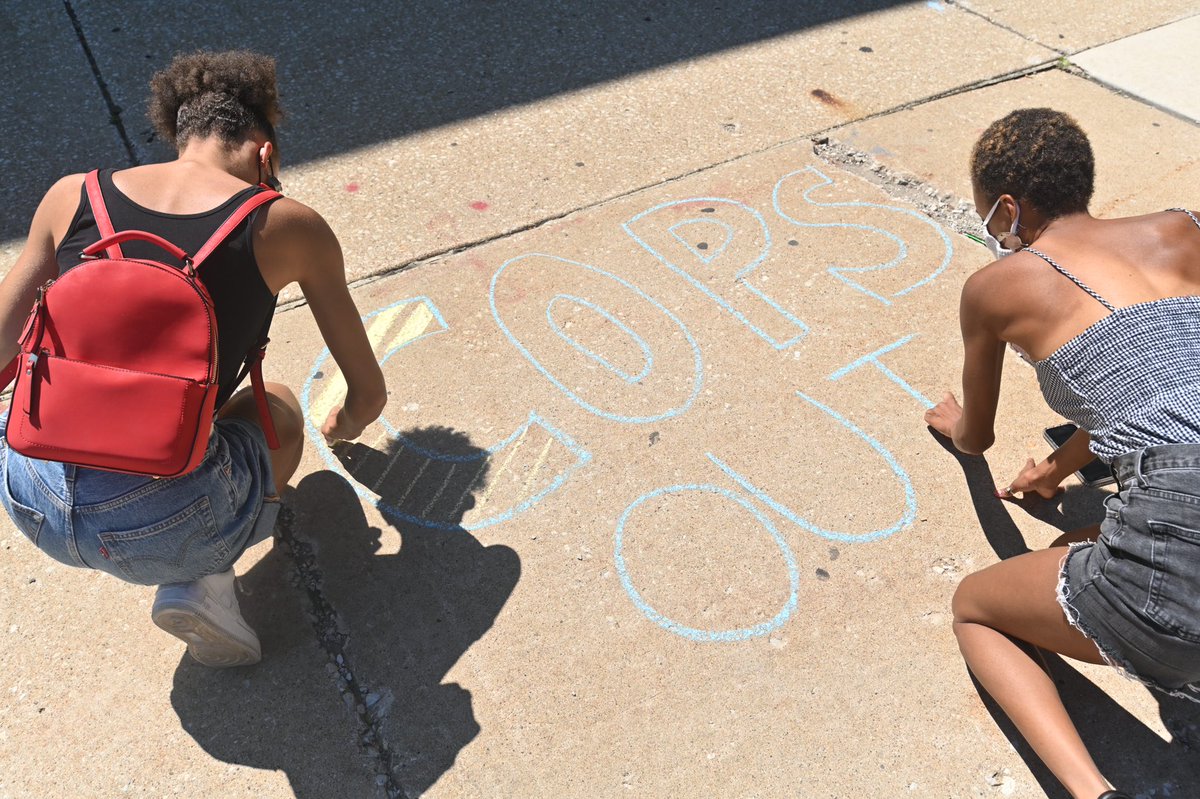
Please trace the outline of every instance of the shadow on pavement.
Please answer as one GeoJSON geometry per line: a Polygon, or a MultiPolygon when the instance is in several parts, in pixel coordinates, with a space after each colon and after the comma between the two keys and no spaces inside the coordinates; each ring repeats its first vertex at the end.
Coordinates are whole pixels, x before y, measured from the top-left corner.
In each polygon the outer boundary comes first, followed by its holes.
{"type": "Polygon", "coordinates": [[[415,469],[397,455],[401,448],[398,438],[383,452],[358,444],[340,445],[336,453],[353,475],[380,494],[381,502],[401,506],[400,494],[415,507],[427,507],[453,496],[454,522],[436,529],[406,522],[392,522],[402,541],[396,554],[380,554],[384,531],[369,525],[356,489],[336,472],[324,471],[305,476],[292,496],[294,563],[284,561],[279,547],[241,579],[254,594],[242,601],[247,618],[261,633],[264,663],[239,675],[209,672],[185,659],[178,670],[173,700],[185,727],[211,755],[230,762],[285,771],[301,799],[354,794],[344,789],[331,792],[331,773],[356,770],[349,782],[375,782],[374,768],[380,763],[407,797],[418,797],[451,768],[460,750],[480,733],[469,689],[442,680],[467,649],[487,632],[520,578],[518,554],[503,545],[484,546],[459,524],[485,480],[485,452],[471,444],[465,433],[431,426],[403,432],[406,445],[472,462],[474,468],[442,470],[440,479],[429,479],[445,461],[435,461],[415,469]],[[311,596],[307,605],[326,650],[341,652],[359,687],[374,700],[357,721],[343,706],[322,661],[314,668],[312,629],[296,621],[298,597],[288,582],[296,579],[311,596]],[[328,738],[345,731],[362,736],[368,724],[375,730],[373,764],[355,747],[358,763],[334,762],[322,748],[346,751],[328,738]],[[319,671],[319,686],[288,693],[289,683],[311,678],[319,671]],[[392,464],[369,482],[362,477],[364,467],[392,464]],[[336,717],[325,721],[313,709],[336,704],[336,717]],[[247,678],[270,689],[264,692],[243,686],[247,678]],[[334,700],[312,703],[314,693],[334,700]],[[301,649],[307,657],[291,658],[292,651],[301,649]]]}
{"type": "MultiPolygon", "coordinates": [[[[1087,748],[1106,777],[1118,787],[1134,795],[1184,795],[1178,791],[1197,784],[1200,774],[1196,764],[1200,747],[1200,705],[1151,692],[1159,704],[1160,715],[1173,740],[1166,742],[1057,654],[1033,650],[1047,667],[1087,748]]],[[[933,435],[957,459],[962,466],[973,507],[987,540],[1001,560],[1030,551],[1004,503],[994,495],[996,483],[984,457],[960,454],[945,438],[933,435]]],[[[1103,520],[1103,500],[1107,493],[1081,485],[1038,507],[1039,499],[1019,504],[1035,517],[1068,532],[1103,520]]],[[[995,723],[1017,751],[1049,799],[1071,799],[1069,794],[1048,770],[1000,708],[972,676],[976,688],[995,723]]]]}
{"type": "MultiPolygon", "coordinates": [[[[1134,796],[1189,796],[1200,779],[1200,705],[1151,691],[1151,695],[1158,701],[1160,716],[1172,740],[1166,741],[1127,711],[1061,657],[1053,653],[1041,652],[1042,657],[1085,744],[1103,774],[1117,787],[1134,796]]],[[[976,681],[975,686],[994,721],[1024,761],[1048,799],[1071,799],[1070,795],[1044,765],[1004,713],[976,681]]]]}
{"type": "Polygon", "coordinates": [[[1048,500],[1034,496],[1010,503],[1022,509],[1031,516],[1064,532],[1070,532],[1101,523],[1105,516],[1103,501],[1110,493],[1087,485],[1077,484],[1066,487],[1057,497],[1048,500]]]}
{"type": "MultiPolygon", "coordinates": [[[[289,165],[323,158],[690,59],[897,6],[910,0],[814,0],[696,3],[685,0],[631,3],[618,0],[505,0],[430,0],[394,4],[263,1],[252,5],[226,0],[201,4],[130,0],[120,4],[79,3],[71,3],[101,76],[113,94],[128,146],[145,161],[169,157],[168,149],[155,139],[143,110],[149,78],[178,52],[248,48],[276,56],[288,122],[281,131],[284,156],[289,165]]],[[[23,235],[41,194],[62,174],[102,165],[75,163],[66,133],[56,162],[30,165],[24,191],[10,194],[16,205],[0,215],[0,241],[23,235]]],[[[63,107],[42,100],[40,82],[19,82],[6,88],[17,94],[15,106],[29,116],[25,128],[51,138],[63,127],[63,107]]],[[[25,141],[0,139],[0,163],[20,163],[25,154],[25,141]]],[[[20,0],[31,14],[60,14],[60,25],[74,37],[72,22],[61,6],[51,9],[20,0]]],[[[45,67],[44,52],[32,51],[36,64],[21,64],[22,73],[39,74],[45,67]]],[[[99,136],[115,135],[104,119],[86,120],[99,136]]],[[[92,80],[81,70],[69,80],[92,80]]],[[[848,41],[851,50],[873,43],[848,41]]]]}
{"type": "Polygon", "coordinates": [[[253,667],[217,670],[201,666],[185,654],[175,673],[171,701],[183,727],[208,755],[226,763],[285,772],[297,797],[357,796],[374,787],[373,764],[369,764],[356,743],[354,717],[345,708],[324,665],[327,657],[316,646],[303,594],[295,588],[295,566],[278,541],[271,542],[272,550],[239,579],[244,593],[238,597],[245,619],[259,633],[264,661],[253,667]]]}

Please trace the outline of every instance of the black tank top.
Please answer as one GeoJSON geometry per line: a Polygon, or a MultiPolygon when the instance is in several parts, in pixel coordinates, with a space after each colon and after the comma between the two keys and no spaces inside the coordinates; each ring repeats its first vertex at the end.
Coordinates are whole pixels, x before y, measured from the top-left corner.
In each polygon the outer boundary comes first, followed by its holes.
{"type": "MultiPolygon", "coordinates": [[[[251,213],[201,265],[198,276],[209,292],[214,303],[218,334],[218,385],[217,408],[224,404],[237,388],[239,374],[247,354],[269,327],[277,300],[263,280],[254,256],[252,244],[253,220],[261,208],[251,213]]],[[[114,230],[138,229],[157,234],[193,255],[240,204],[262,189],[249,186],[216,208],[204,213],[183,215],[158,212],[140,206],[119,191],[112,181],[113,169],[99,172],[100,187],[114,230]]],[[[80,263],[80,250],[101,239],[86,191],[83,186],[79,206],[65,236],[55,252],[60,274],[80,263]]],[[[120,244],[125,257],[155,260],[182,268],[182,264],[161,248],[146,242],[132,241],[120,244]]]]}

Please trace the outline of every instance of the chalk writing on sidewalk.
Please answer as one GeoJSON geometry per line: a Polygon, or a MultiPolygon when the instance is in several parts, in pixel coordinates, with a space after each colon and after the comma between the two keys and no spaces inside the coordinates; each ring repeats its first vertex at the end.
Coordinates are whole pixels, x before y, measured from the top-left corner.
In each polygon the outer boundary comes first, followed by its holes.
{"type": "MultiPolygon", "coordinates": [[[[512,344],[544,378],[583,409],[604,419],[627,424],[644,424],[671,418],[688,411],[703,385],[703,364],[699,344],[678,317],[629,281],[593,266],[552,255],[533,253],[512,258],[500,266],[490,282],[489,303],[496,324],[512,344]],[[569,353],[561,348],[562,340],[589,360],[599,362],[614,374],[623,374],[606,359],[566,336],[553,321],[552,310],[563,297],[561,289],[596,299],[581,299],[583,308],[589,308],[641,349],[644,375],[635,380],[623,378],[624,387],[594,377],[572,389],[546,363],[569,353]],[[521,280],[521,271],[532,272],[522,285],[531,287],[514,308],[501,312],[496,297],[505,280],[521,280]],[[647,333],[640,335],[596,302],[601,297],[647,333]],[[632,413],[626,410],[642,403],[648,397],[660,407],[648,413],[632,413]],[[675,332],[687,342],[687,353],[670,341],[675,332]],[[645,338],[653,337],[659,353],[656,357],[645,338]],[[540,307],[545,307],[546,326],[539,317],[540,307]],[[547,327],[556,334],[555,339],[543,335],[547,327]]],[[[612,347],[613,338],[597,336],[598,342],[612,347]]],[[[569,365],[575,358],[560,359],[569,365]]]]}
{"type": "Polygon", "coordinates": [[[689,484],[663,487],[647,493],[635,500],[622,514],[616,527],[614,557],[616,569],[623,586],[636,607],[649,619],[672,633],[697,641],[736,641],[766,635],[783,625],[796,609],[800,582],[798,566],[794,554],[784,538],[772,522],[755,504],[728,489],[709,484],[689,484]],[[692,627],[669,618],[651,606],[638,590],[629,572],[624,552],[629,518],[645,503],[665,496],[685,494],[689,492],[697,492],[718,497],[739,507],[751,515],[760,526],[767,531],[778,548],[787,570],[788,586],[787,598],[782,608],[768,621],[743,628],[723,630],[711,630],[692,627]]]}
{"type": "MultiPolygon", "coordinates": [[[[348,478],[360,496],[396,520],[437,529],[478,529],[511,520],[563,486],[573,473],[591,461],[591,455],[566,434],[534,412],[508,436],[481,451],[463,455],[430,451],[412,443],[385,417],[377,425],[383,429],[375,442],[350,463],[352,472],[326,443],[319,430],[330,410],[345,396],[346,384],[326,348],[318,358],[300,394],[308,433],[328,467],[348,478]],[[460,522],[465,495],[475,490],[474,480],[454,481],[455,474],[464,470],[488,473],[488,486],[479,493],[470,525],[460,522]],[[453,483],[467,486],[457,497],[445,495],[443,488],[453,483]]],[[[386,364],[395,354],[421,340],[451,330],[435,304],[425,296],[400,300],[363,318],[381,364],[386,364]]]]}
{"type": "Polygon", "coordinates": [[[885,237],[896,244],[897,252],[893,258],[881,263],[861,266],[830,266],[827,271],[839,280],[886,305],[892,305],[892,299],[901,297],[931,282],[947,268],[952,257],[953,249],[949,236],[936,221],[912,209],[867,202],[822,202],[813,198],[814,192],[833,186],[835,182],[818,169],[810,166],[785,175],[776,183],[772,196],[773,209],[780,217],[801,228],[845,228],[885,237]],[[908,243],[899,235],[875,226],[841,221],[829,222],[802,221],[784,210],[780,196],[798,188],[796,184],[803,185],[802,200],[815,209],[877,209],[911,219],[931,228],[941,239],[943,251],[939,266],[931,273],[885,297],[850,276],[898,269],[908,257],[908,243]]]}
{"type": "MultiPolygon", "coordinates": [[[[711,318],[685,323],[686,308],[668,305],[640,284],[636,257],[605,268],[553,254],[532,252],[507,259],[491,273],[485,299],[495,327],[513,354],[562,399],[527,409],[525,421],[480,454],[464,455],[428,451],[409,442],[392,421],[382,420],[375,443],[340,457],[324,444],[318,427],[346,389],[326,351],[317,359],[302,396],[311,438],[329,466],[350,478],[359,494],[393,519],[434,528],[478,528],[507,522],[539,506],[590,465],[599,442],[577,444],[579,424],[569,421],[571,405],[618,430],[704,414],[707,406],[698,402],[707,381],[703,336],[713,335],[711,318]],[[475,485],[469,471],[488,479],[465,520],[464,499],[446,486],[475,485]]],[[[644,488],[618,505],[613,554],[615,570],[633,605],[647,618],[673,634],[703,642],[738,641],[769,634],[787,622],[799,603],[800,569],[786,534],[790,529],[848,544],[878,541],[908,528],[917,515],[917,498],[907,471],[886,445],[837,408],[836,394],[847,376],[869,366],[925,408],[931,401],[885,361],[917,337],[910,332],[829,372],[820,385],[788,392],[799,405],[790,417],[821,428],[822,440],[883,464],[871,473],[892,485],[902,503],[894,517],[869,529],[837,529],[796,509],[788,487],[763,478],[752,454],[703,449],[677,468],[669,484],[644,488]],[[638,584],[631,538],[671,534],[651,520],[659,506],[704,503],[767,534],[782,563],[772,614],[712,629],[654,606],[638,584]]],[[[713,305],[752,336],[738,356],[753,359],[756,347],[775,358],[810,336],[804,292],[786,283],[768,294],[769,264],[790,263],[791,252],[773,256],[772,225],[809,239],[808,258],[823,257],[821,297],[864,295],[888,307],[935,280],[948,266],[954,249],[938,223],[912,210],[872,202],[819,199],[837,184],[819,169],[808,167],[783,174],[773,185],[768,216],[744,202],[714,195],[663,202],[633,215],[620,226],[644,262],[646,253],[683,282],[679,286],[713,305]],[[874,243],[855,264],[856,250],[844,246],[826,255],[819,242],[849,230],[874,243]],[[916,251],[900,232],[919,231],[916,251]],[[891,244],[894,255],[876,261],[880,246],[891,244]]],[[[370,339],[383,364],[416,342],[451,331],[436,303],[424,296],[394,302],[364,318],[370,339]]]]}
{"type": "Polygon", "coordinates": [[[753,279],[755,271],[762,265],[772,249],[770,231],[762,214],[740,202],[719,198],[702,197],[665,203],[638,214],[622,225],[629,236],[662,263],[776,349],[781,350],[794,346],[808,334],[809,326],[756,285],[753,279]],[[720,246],[710,254],[681,235],[680,230],[695,230],[717,224],[724,234],[720,246]]]}

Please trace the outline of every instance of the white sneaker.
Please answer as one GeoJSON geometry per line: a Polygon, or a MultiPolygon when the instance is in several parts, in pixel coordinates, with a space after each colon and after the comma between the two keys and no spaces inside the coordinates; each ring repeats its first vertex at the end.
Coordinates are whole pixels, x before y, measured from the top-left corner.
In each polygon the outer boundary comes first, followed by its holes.
{"type": "Polygon", "coordinates": [[[242,618],[235,592],[234,573],[231,569],[222,573],[207,576],[193,582],[167,584],[158,587],[152,610],[152,620],[158,627],[188,643],[188,653],[201,664],[215,668],[248,665],[259,662],[262,653],[256,632],[242,618]]]}

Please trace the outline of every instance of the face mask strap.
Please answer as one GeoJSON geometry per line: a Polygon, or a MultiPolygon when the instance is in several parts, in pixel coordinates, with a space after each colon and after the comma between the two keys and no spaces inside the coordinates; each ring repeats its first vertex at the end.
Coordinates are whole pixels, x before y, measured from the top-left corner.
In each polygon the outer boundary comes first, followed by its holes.
{"type": "Polygon", "coordinates": [[[1016,216],[1015,216],[1009,231],[1004,237],[1015,236],[1020,244],[1019,249],[1024,247],[1025,245],[1018,232],[1019,226],[1020,210],[1020,206],[1018,202],[1016,216]]]}
{"type": "MultiPolygon", "coordinates": [[[[1015,207],[1017,207],[1016,214],[1008,232],[1001,236],[1002,239],[1006,239],[1010,236],[1016,236],[1022,247],[1026,246],[1018,234],[1020,214],[1020,206],[1018,202],[1015,207]]],[[[995,238],[988,230],[988,224],[999,207],[1001,198],[999,196],[983,220],[984,232],[987,238],[991,239],[995,238]]],[[[1003,245],[998,238],[997,242],[1003,248],[1003,245]]],[[[1017,250],[1008,250],[1007,253],[1015,252],[1017,250]]]]}
{"type": "Polygon", "coordinates": [[[983,225],[986,231],[987,226],[995,212],[999,206],[1000,202],[1000,197],[998,197],[991,208],[988,213],[983,219],[983,225]]]}

